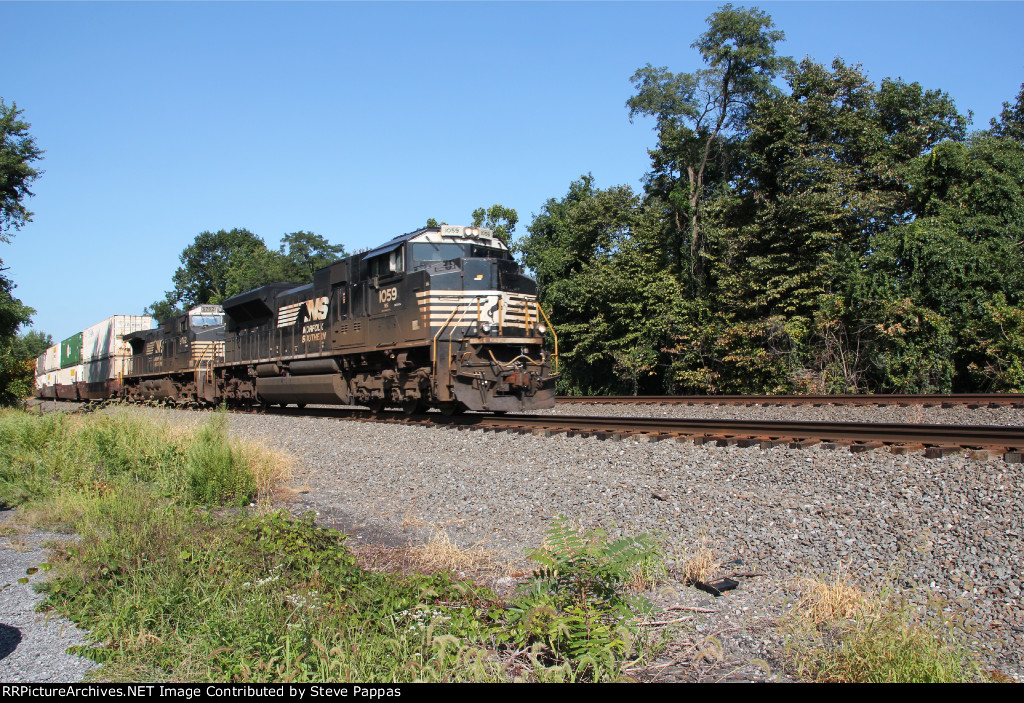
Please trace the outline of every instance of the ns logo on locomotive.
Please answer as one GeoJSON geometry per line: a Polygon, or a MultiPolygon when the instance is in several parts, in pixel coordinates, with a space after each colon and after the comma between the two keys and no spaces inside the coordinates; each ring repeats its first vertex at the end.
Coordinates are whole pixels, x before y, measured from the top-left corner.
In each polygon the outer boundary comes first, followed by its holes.
{"type": "Polygon", "coordinates": [[[86,399],[116,397],[230,405],[309,404],[366,405],[375,410],[397,406],[410,413],[436,407],[449,414],[468,410],[503,412],[548,408],[554,405],[558,350],[553,329],[553,351],[545,350],[544,337],[550,325],[538,301],[535,281],[524,274],[505,246],[489,229],[445,225],[404,234],[373,250],[347,257],[315,272],[311,284],[271,283],[225,300],[222,305],[201,305],[158,326],[147,316],[114,316],[50,348],[37,360],[37,392],[41,397],[86,399]]]}

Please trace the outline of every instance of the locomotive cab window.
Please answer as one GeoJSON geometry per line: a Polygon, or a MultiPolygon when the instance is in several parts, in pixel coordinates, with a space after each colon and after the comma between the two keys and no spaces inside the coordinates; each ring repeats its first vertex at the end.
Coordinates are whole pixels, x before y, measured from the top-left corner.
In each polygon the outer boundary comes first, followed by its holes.
{"type": "Polygon", "coordinates": [[[432,263],[452,260],[461,258],[466,255],[465,245],[456,243],[419,242],[411,244],[411,263],[413,268],[421,267],[432,263]]]}
{"type": "Polygon", "coordinates": [[[470,257],[477,258],[512,259],[512,257],[508,251],[492,247],[472,245],[470,257]]]}
{"type": "Polygon", "coordinates": [[[403,248],[399,247],[389,253],[372,258],[369,262],[369,273],[371,277],[376,276],[384,277],[394,275],[404,271],[403,256],[403,248]]]}
{"type": "Polygon", "coordinates": [[[223,315],[208,315],[192,315],[190,319],[190,324],[192,328],[210,327],[223,324],[223,315]]]}

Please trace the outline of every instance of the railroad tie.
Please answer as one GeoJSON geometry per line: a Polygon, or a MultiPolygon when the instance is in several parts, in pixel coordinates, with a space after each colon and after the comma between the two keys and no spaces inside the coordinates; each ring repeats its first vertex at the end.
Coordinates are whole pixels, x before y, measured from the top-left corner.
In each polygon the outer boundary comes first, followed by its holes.
{"type": "Polygon", "coordinates": [[[944,446],[931,446],[925,448],[924,456],[931,459],[940,458],[960,452],[961,448],[957,446],[946,445],[944,446]]]}
{"type": "Polygon", "coordinates": [[[852,453],[859,453],[874,450],[883,447],[885,443],[879,442],[864,442],[852,444],[849,448],[852,453]]]}

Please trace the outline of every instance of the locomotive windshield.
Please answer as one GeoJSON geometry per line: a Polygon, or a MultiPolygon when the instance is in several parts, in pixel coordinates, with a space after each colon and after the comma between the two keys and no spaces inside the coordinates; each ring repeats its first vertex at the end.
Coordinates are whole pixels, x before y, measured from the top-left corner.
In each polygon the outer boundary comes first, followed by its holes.
{"type": "Polygon", "coordinates": [[[501,249],[466,243],[416,242],[411,244],[411,260],[413,268],[434,262],[447,261],[464,257],[510,259],[508,252],[501,249]]]}
{"type": "Polygon", "coordinates": [[[191,328],[208,327],[215,326],[223,324],[223,314],[208,314],[204,315],[198,314],[193,314],[190,318],[190,324],[191,328]]]}

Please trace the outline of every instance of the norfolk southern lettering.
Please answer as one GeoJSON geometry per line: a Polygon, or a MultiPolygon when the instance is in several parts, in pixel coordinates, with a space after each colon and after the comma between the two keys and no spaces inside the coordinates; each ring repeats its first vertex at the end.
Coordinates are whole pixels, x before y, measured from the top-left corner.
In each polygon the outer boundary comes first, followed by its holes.
{"type": "Polygon", "coordinates": [[[326,324],[323,322],[308,324],[303,326],[301,339],[302,343],[322,341],[326,340],[327,334],[324,328],[326,324]]]}

